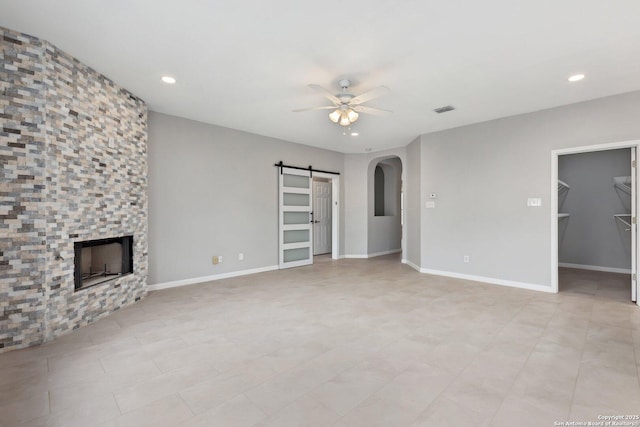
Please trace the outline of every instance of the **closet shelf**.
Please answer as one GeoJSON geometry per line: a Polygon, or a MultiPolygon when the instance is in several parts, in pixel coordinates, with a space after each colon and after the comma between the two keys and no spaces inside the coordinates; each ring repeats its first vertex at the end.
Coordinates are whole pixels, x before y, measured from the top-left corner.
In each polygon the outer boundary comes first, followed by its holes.
{"type": "Polygon", "coordinates": [[[631,176],[623,176],[619,177],[614,177],[613,179],[614,183],[614,187],[619,189],[624,192],[628,194],[631,194],[631,176]]]}
{"type": "MultiPolygon", "coordinates": [[[[618,220],[628,227],[630,227],[632,226],[631,221],[631,214],[616,214],[615,213],[614,218],[618,220]]],[[[631,229],[627,229],[627,231],[629,230],[631,229]]]]}
{"type": "MultiPolygon", "coordinates": [[[[568,184],[563,181],[558,179],[557,184],[558,182],[558,193],[559,195],[562,191],[566,192],[571,188],[568,184]]],[[[567,219],[570,215],[569,213],[558,213],[558,220],[567,219]]]]}

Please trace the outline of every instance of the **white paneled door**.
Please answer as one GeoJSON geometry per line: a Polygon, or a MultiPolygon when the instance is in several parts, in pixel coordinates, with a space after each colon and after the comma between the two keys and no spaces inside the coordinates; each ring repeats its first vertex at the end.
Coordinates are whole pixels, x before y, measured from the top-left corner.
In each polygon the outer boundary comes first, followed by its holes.
{"type": "Polygon", "coordinates": [[[279,265],[281,269],[313,264],[313,242],[312,223],[313,219],[312,208],[312,193],[310,171],[300,170],[283,167],[278,169],[279,175],[279,265]]]}
{"type": "Polygon", "coordinates": [[[314,255],[320,255],[332,252],[332,243],[331,239],[332,233],[331,227],[332,223],[332,197],[331,192],[332,186],[331,182],[313,181],[313,229],[314,255]]]}

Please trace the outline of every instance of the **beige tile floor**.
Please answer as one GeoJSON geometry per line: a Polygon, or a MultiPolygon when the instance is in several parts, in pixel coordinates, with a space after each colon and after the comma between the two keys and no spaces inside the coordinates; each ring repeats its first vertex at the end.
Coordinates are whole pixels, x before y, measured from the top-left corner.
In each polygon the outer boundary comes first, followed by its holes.
{"type": "Polygon", "coordinates": [[[555,295],[419,274],[391,256],[367,260],[330,260],[321,257],[314,266],[254,275],[151,293],[144,301],[43,346],[0,354],[0,426],[221,426],[225,427],[348,426],[553,426],[555,421],[596,421],[598,415],[640,414],[640,309],[629,302],[628,276],[570,270],[561,270],[561,292],[555,295]]]}

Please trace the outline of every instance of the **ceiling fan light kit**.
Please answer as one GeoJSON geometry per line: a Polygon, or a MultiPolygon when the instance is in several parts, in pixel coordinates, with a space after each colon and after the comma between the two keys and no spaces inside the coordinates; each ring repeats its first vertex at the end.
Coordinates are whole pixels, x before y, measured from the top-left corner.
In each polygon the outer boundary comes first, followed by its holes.
{"type": "Polygon", "coordinates": [[[347,118],[353,123],[354,122],[358,119],[359,115],[359,114],[355,112],[356,111],[349,109],[346,113],[347,118]]]}
{"type": "Polygon", "coordinates": [[[351,109],[337,109],[329,114],[329,118],[335,123],[339,123],[342,126],[348,126],[355,122],[360,115],[351,109]]]}
{"type": "Polygon", "coordinates": [[[380,86],[363,94],[358,96],[348,93],[348,89],[351,83],[347,78],[339,81],[341,92],[335,95],[326,89],[318,85],[310,84],[309,87],[321,93],[328,99],[333,102],[334,106],[327,106],[308,108],[293,111],[295,112],[329,109],[333,110],[329,115],[329,120],[346,128],[358,120],[360,113],[365,113],[379,115],[387,115],[392,113],[391,111],[370,107],[362,106],[361,104],[389,92],[388,87],[380,86]]]}
{"type": "Polygon", "coordinates": [[[348,118],[346,114],[342,113],[341,118],[339,124],[342,126],[348,126],[352,123],[351,122],[348,118]]]}

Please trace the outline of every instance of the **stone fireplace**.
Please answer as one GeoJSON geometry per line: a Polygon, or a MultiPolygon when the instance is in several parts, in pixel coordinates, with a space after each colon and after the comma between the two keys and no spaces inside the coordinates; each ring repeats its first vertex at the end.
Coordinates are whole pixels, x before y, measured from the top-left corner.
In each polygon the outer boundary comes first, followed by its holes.
{"type": "Polygon", "coordinates": [[[46,342],[107,315],[146,296],[147,268],[147,110],[145,102],[107,78],[46,41],[0,27],[0,163],[0,180],[2,187],[0,194],[0,352],[46,342]]]}

